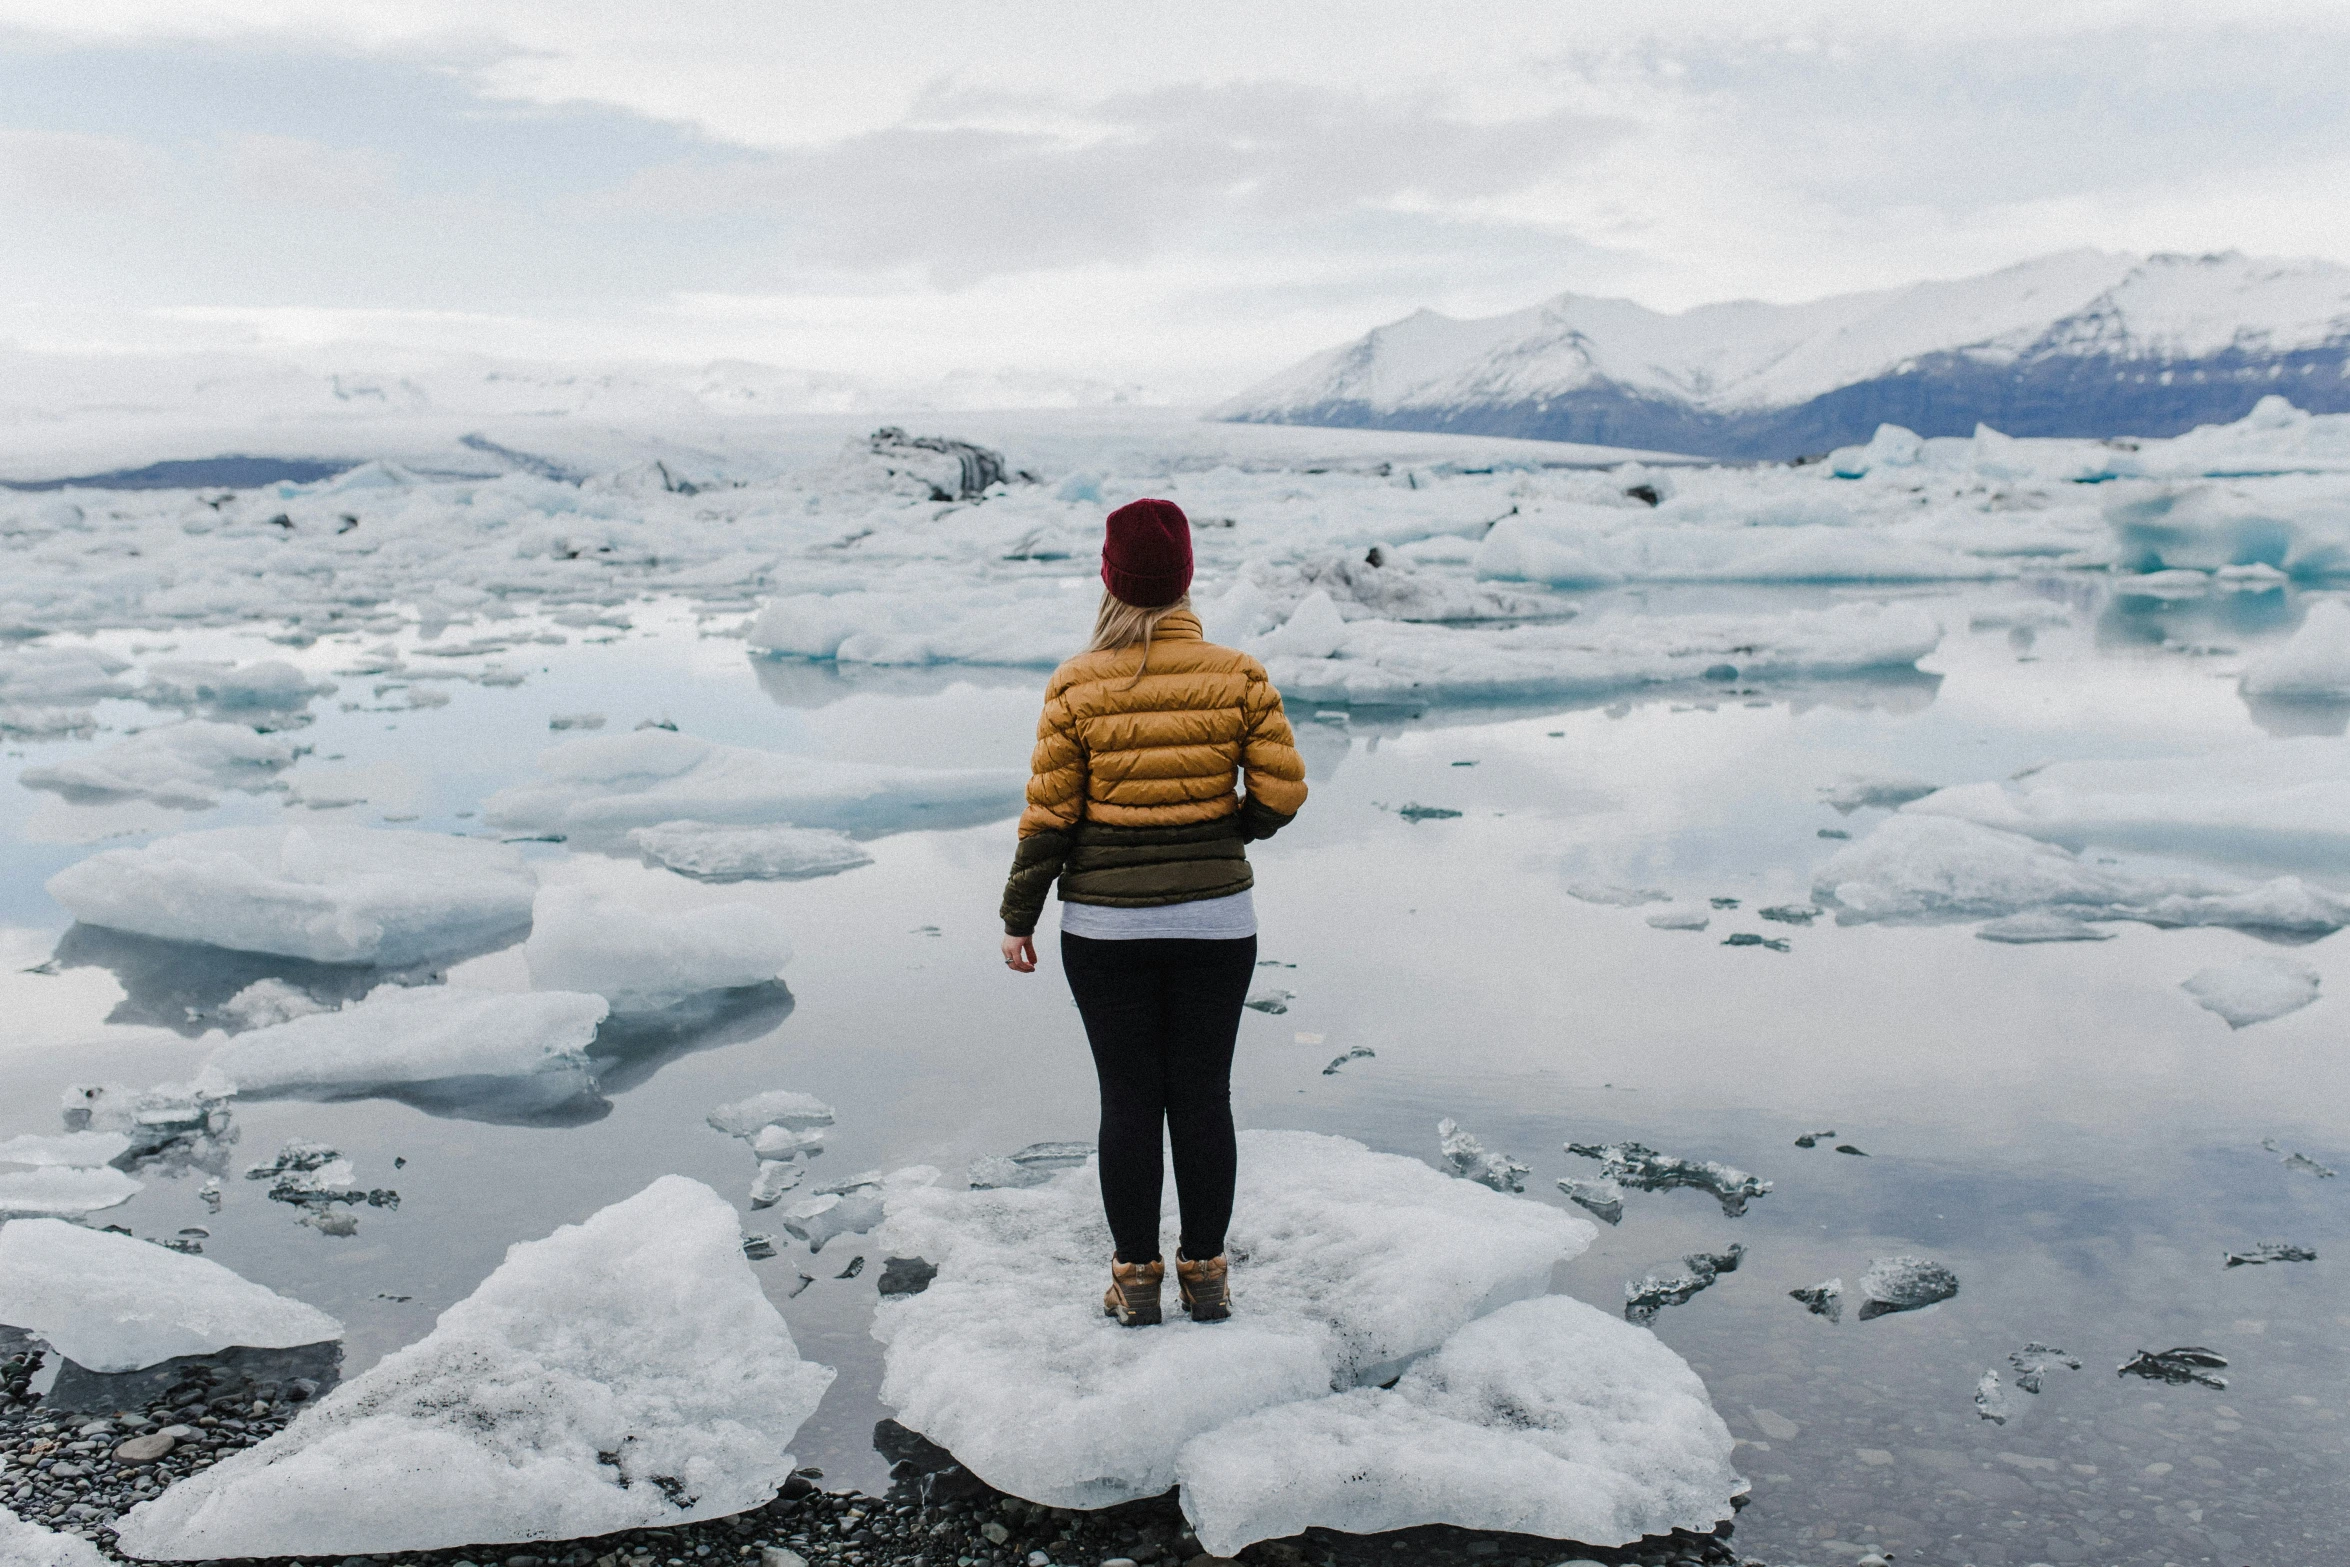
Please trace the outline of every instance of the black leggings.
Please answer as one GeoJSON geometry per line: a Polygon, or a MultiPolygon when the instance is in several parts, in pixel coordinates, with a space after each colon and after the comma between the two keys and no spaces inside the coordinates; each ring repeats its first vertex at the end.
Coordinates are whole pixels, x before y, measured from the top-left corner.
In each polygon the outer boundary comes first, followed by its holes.
{"type": "Polygon", "coordinates": [[[1222,1254],[1233,1201],[1236,1158],[1229,1083],[1240,1013],[1255,969],[1256,938],[1091,940],[1064,932],[1061,938],[1064,970],[1087,1031],[1100,1083],[1099,1169],[1106,1213],[1120,1260],[1139,1262],[1158,1259],[1162,1186],[1162,1120],[1171,1135],[1184,1256],[1207,1258],[1222,1254]]]}

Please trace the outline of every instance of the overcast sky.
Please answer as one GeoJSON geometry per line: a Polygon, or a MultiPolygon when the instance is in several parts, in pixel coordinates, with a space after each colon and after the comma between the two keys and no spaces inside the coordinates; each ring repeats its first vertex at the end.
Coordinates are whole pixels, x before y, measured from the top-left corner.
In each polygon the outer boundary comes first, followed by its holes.
{"type": "Polygon", "coordinates": [[[2072,246],[2350,257],[2350,16],[2341,1],[1860,4],[1777,0],[1454,3],[826,4],[789,0],[0,0],[0,340],[31,348],[178,348],[367,342],[550,358],[752,359],[898,380],[1008,367],[1138,383],[1168,396],[1215,397],[1413,308],[1491,314],[1563,291],[1623,295],[1663,309],[1740,296],[1782,300],[1973,273],[2072,246]]]}

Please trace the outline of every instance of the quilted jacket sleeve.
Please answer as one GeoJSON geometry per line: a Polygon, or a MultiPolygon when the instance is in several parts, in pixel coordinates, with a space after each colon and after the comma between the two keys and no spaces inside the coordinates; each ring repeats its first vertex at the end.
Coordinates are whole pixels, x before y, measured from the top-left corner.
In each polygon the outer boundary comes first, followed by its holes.
{"type": "Polygon", "coordinates": [[[1307,798],[1304,766],[1278,693],[1260,665],[1251,660],[1247,671],[1249,678],[1243,705],[1244,730],[1242,756],[1244,798],[1239,820],[1244,838],[1265,839],[1292,820],[1307,798]]]}
{"type": "Polygon", "coordinates": [[[1019,839],[1000,910],[1007,935],[1031,936],[1039,920],[1047,893],[1059,875],[1073,843],[1076,824],[1081,819],[1086,795],[1086,752],[1075,731],[1064,692],[1050,691],[1039,722],[1025,804],[1018,828],[1019,839]]]}

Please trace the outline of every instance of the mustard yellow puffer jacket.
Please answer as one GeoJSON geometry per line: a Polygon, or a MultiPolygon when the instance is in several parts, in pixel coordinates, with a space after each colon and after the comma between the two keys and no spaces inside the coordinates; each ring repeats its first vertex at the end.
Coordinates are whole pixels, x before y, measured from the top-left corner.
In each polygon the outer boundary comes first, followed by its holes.
{"type": "Polygon", "coordinates": [[[1054,878],[1062,901],[1131,907],[1171,904],[1238,893],[1254,884],[1242,844],[1271,834],[1290,821],[1306,799],[1304,769],[1278,695],[1259,662],[1245,653],[1206,642],[1196,615],[1180,609],[1160,622],[1145,660],[1143,647],[1084,653],[1062,664],[1048,683],[1016,853],[1001,912],[1009,935],[1032,934],[1054,878]]]}

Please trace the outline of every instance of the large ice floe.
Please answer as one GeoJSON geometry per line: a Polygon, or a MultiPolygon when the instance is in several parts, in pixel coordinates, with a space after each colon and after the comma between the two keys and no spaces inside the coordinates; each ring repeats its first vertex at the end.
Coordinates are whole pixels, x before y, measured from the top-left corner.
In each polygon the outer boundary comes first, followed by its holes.
{"type": "Polygon", "coordinates": [[[654,1011],[709,991],[775,982],[792,954],[782,921],[771,909],[745,902],[716,903],[677,912],[652,912],[574,885],[542,889],[535,904],[531,933],[523,948],[532,984],[544,990],[592,992],[603,997],[617,1013],[654,1011]]]}
{"type": "Polygon", "coordinates": [[[1553,1522],[1597,1544],[1681,1525],[1705,1528],[1730,1512],[1729,1440],[1684,1365],[1632,1342],[1623,1323],[1593,1329],[1574,1307],[1541,1302],[1555,1264],[1582,1251],[1597,1232],[1588,1222],[1344,1139],[1295,1131],[1242,1132],[1232,1256],[1236,1315],[1225,1323],[1124,1330],[1097,1305],[1111,1247],[1091,1162],[1030,1186],[960,1191],[894,1176],[885,1189],[887,1220],[874,1239],[888,1254],[933,1260],[940,1271],[924,1293],[882,1304],[873,1331],[887,1345],[882,1396],[899,1417],[995,1486],[1049,1504],[1095,1508],[1183,1486],[1184,1505],[1208,1548],[1219,1553],[1320,1520],[1351,1529],[1428,1522],[1540,1529],[1553,1522]],[[1590,1463],[1556,1511],[1538,1516],[1508,1488],[1443,1480],[1421,1451],[1423,1484],[1400,1481],[1385,1505],[1347,1478],[1356,1459],[1403,1467],[1411,1444],[1441,1429],[1509,1458],[1515,1472],[1567,1476],[1570,1463],[1590,1463]],[[1589,1433],[1620,1424],[1668,1432],[1694,1456],[1661,1464],[1650,1441],[1610,1450],[1589,1433]],[[1510,1361],[1524,1378],[1522,1403],[1497,1396],[1510,1361]],[[1229,1439],[1248,1461],[1218,1458],[1229,1439]],[[1363,1396],[1401,1375],[1390,1394],[1363,1396]]]}
{"type": "Polygon", "coordinates": [[[2319,999],[2320,974],[2306,962],[2279,954],[2260,954],[2202,969],[2185,981],[2181,987],[2201,1005],[2225,1020],[2234,1030],[2295,1012],[2319,999]]]}
{"type": "Polygon", "coordinates": [[[717,882],[762,879],[802,879],[830,875],[872,863],[872,854],[845,834],[830,830],[774,826],[722,826],[682,819],[634,829],[627,834],[628,843],[648,859],[682,875],[717,882]]]}
{"type": "Polygon", "coordinates": [[[231,1347],[288,1348],[342,1338],[342,1323],[318,1309],[275,1293],[206,1258],[184,1254],[132,1237],[45,1218],[15,1220],[0,1228],[0,1323],[36,1334],[60,1355],[91,1372],[110,1373],[138,1370],[176,1357],[209,1354],[231,1347]]]}
{"type": "Polygon", "coordinates": [[[835,761],[714,743],[657,728],[622,735],[592,736],[552,745],[538,759],[541,780],[501,789],[484,803],[484,818],[494,826],[517,831],[563,834],[586,845],[624,842],[630,830],[683,820],[726,826],[785,825],[867,833],[970,824],[1016,810],[1025,788],[1025,774],[999,769],[946,770],[835,761]]]}
{"type": "Polygon", "coordinates": [[[1487,630],[1394,621],[1343,619],[1327,596],[1318,592],[1304,600],[1287,623],[1250,643],[1286,697],[1298,701],[1374,704],[1443,699],[1471,701],[1585,695],[1685,681],[1723,681],[1851,674],[1911,668],[1938,645],[1943,632],[1933,616],[1915,605],[1859,603],[1765,615],[1616,616],[1487,630]]]}
{"type": "Polygon", "coordinates": [[[147,1560],[343,1555],[583,1537],[725,1516],[766,1502],[791,1472],[790,1443],[834,1376],[804,1359],[745,1261],[736,1211],[706,1185],[667,1175],[640,1193],[541,1240],[519,1243],[471,1295],[443,1313],[431,1333],[329,1393],[281,1432],[131,1510],[118,1526],[122,1551],[147,1560]]]}
{"type": "Polygon", "coordinates": [[[77,1216],[119,1206],[143,1189],[143,1183],[120,1169],[46,1165],[29,1169],[0,1171],[0,1217],[15,1215],[77,1216]]]}
{"type": "Polygon", "coordinates": [[[242,725],[193,720],[145,730],[84,755],[71,756],[26,769],[19,778],[26,787],[53,792],[73,803],[143,800],[178,809],[199,810],[215,806],[224,791],[260,792],[276,786],[278,774],[296,760],[297,747],[280,735],[262,734],[242,725]]]}
{"type": "Polygon", "coordinates": [[[2288,702],[2350,703],[2350,602],[2330,598],[2311,605],[2302,624],[2286,642],[2247,661],[2240,681],[2245,696],[2288,702]]]}
{"type": "MultiPolygon", "coordinates": [[[[2350,923],[2350,899],[2292,876],[2256,881],[2209,869],[2115,866],[2038,839],[1951,815],[1917,814],[1916,805],[1885,820],[1866,837],[1841,846],[1815,873],[1814,896],[1837,907],[1839,921],[1993,919],[2051,910],[2080,920],[2131,920],[2165,926],[2223,926],[2300,935],[2322,935],[2350,923]]],[[[2028,939],[2048,939],[2054,932],[2042,926],[2028,939]]],[[[2016,939],[2005,929],[1987,932],[1995,939],[2016,939]]]]}
{"type": "Polygon", "coordinates": [[[47,891],[81,922],[164,939],[334,963],[395,967],[461,954],[528,925],[537,879],[517,850],[501,845],[422,833],[324,825],[213,828],[166,837],[139,848],[102,851],[66,868],[48,880],[47,891]]]}
{"type": "Polygon", "coordinates": [[[587,1050],[608,1010],[598,995],[561,991],[512,993],[439,986],[386,986],[338,1010],[320,1012],[230,1036],[203,1064],[194,1087],[213,1096],[341,1098],[393,1087],[503,1080],[509,1093],[539,1104],[559,1104],[595,1088],[587,1050]]]}

